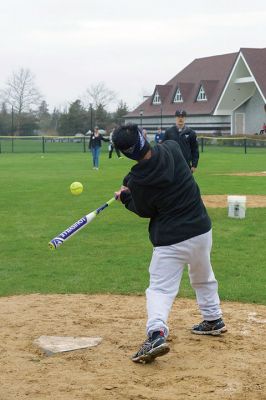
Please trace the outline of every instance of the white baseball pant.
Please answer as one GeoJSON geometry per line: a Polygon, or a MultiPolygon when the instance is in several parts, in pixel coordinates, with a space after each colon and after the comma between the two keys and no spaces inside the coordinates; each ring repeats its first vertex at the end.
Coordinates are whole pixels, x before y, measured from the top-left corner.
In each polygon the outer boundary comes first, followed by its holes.
{"type": "Polygon", "coordinates": [[[208,321],[215,320],[221,317],[220,301],[218,293],[218,284],[215,278],[210,259],[210,255],[212,244],[212,230],[206,233],[173,245],[154,247],[151,261],[149,269],[150,277],[150,284],[146,291],[146,302],[148,318],[146,328],[148,334],[163,329],[167,337],[169,330],[167,324],[168,316],[176,296],[177,296],[184,268],[188,263],[188,271],[191,285],[195,291],[198,305],[203,318],[208,321]]]}

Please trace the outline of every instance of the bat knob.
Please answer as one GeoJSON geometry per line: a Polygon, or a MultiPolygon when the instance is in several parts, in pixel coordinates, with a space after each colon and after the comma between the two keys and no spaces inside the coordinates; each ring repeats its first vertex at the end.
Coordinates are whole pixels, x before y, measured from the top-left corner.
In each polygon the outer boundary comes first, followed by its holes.
{"type": "Polygon", "coordinates": [[[61,245],[64,241],[65,240],[59,237],[57,237],[55,238],[48,243],[50,244],[48,244],[50,249],[53,250],[54,250],[61,245]]]}
{"type": "Polygon", "coordinates": [[[50,249],[51,250],[55,250],[56,249],[55,245],[51,242],[49,242],[48,245],[50,249]]]}

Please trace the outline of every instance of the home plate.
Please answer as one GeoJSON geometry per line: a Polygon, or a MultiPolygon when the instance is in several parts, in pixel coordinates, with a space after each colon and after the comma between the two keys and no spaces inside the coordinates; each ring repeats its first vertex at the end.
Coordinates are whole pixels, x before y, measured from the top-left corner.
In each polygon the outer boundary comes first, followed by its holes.
{"type": "Polygon", "coordinates": [[[102,341],[102,337],[72,337],[50,336],[41,336],[38,339],[34,340],[34,344],[41,348],[47,355],[51,355],[60,352],[65,352],[97,346],[102,341]]]}

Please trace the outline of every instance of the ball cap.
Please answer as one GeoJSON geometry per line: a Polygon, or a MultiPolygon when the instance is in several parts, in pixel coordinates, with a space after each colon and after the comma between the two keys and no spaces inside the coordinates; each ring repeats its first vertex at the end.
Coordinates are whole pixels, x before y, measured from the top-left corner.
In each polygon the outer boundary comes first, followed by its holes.
{"type": "Polygon", "coordinates": [[[185,110],[176,110],[175,115],[177,117],[186,117],[187,115],[187,114],[185,110]]]}
{"type": "Polygon", "coordinates": [[[129,124],[120,127],[115,130],[113,134],[113,142],[116,148],[120,150],[126,157],[135,160],[141,160],[149,150],[150,146],[148,142],[144,137],[141,130],[139,129],[137,125],[133,124],[129,124]]]}

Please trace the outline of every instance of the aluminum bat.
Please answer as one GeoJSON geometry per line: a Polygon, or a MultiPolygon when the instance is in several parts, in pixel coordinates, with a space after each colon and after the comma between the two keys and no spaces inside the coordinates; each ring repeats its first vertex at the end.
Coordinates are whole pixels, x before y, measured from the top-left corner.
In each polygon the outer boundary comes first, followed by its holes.
{"type": "Polygon", "coordinates": [[[116,200],[115,196],[98,208],[92,212],[86,215],[77,221],[72,225],[64,231],[50,241],[48,245],[51,250],[54,250],[60,246],[67,240],[73,236],[75,234],[82,229],[88,224],[102,211],[115,201],[116,200]]]}

